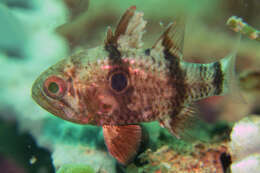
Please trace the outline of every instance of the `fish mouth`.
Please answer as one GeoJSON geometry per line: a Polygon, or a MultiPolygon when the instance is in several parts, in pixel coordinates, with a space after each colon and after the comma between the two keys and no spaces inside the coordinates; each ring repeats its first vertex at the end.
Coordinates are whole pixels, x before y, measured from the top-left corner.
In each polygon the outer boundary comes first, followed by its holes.
{"type": "Polygon", "coordinates": [[[31,89],[31,96],[33,99],[38,105],[42,106],[42,101],[44,100],[40,87],[36,84],[38,83],[37,81],[39,80],[36,80],[33,85],[31,89]]]}

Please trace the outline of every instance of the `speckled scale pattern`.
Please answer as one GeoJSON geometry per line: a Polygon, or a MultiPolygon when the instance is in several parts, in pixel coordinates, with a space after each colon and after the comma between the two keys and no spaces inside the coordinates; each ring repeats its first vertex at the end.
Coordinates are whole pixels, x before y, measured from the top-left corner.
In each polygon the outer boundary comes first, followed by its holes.
{"type": "Polygon", "coordinates": [[[191,118],[186,113],[189,109],[189,105],[195,101],[209,96],[222,94],[223,81],[227,81],[223,72],[222,63],[227,68],[229,64],[229,59],[220,62],[204,65],[199,64],[187,63],[182,60],[183,36],[184,25],[169,25],[153,47],[148,50],[143,48],[142,36],[144,32],[146,21],[143,20],[143,13],[136,11],[136,7],[132,6],[126,11],[116,28],[114,34],[111,28],[108,29],[104,44],[92,49],[83,50],[73,55],[48,69],[37,80],[34,85],[32,94],[37,103],[55,115],[60,117],[66,120],[82,124],[91,124],[100,126],[105,125],[125,125],[158,120],[162,123],[169,129],[175,128],[180,119],[186,119],[191,118]],[[62,98],[56,99],[46,97],[42,89],[44,86],[45,79],[55,75],[69,88],[62,98]],[[116,72],[128,79],[128,85],[120,92],[113,89],[111,83],[111,79],[116,72]]]}
{"type": "MultiPolygon", "coordinates": [[[[95,92],[95,86],[99,87],[113,95],[118,103],[118,110],[116,110],[111,114],[97,115],[97,111],[92,113],[97,125],[116,125],[135,124],[141,122],[145,122],[163,119],[168,115],[173,115],[179,112],[176,108],[180,108],[183,104],[188,103],[200,98],[208,96],[213,92],[214,86],[211,84],[213,79],[214,71],[211,70],[211,64],[206,65],[204,64],[200,66],[205,70],[200,71],[197,64],[181,62],[180,68],[183,72],[184,82],[188,84],[187,86],[178,86],[180,78],[177,76],[170,76],[169,63],[162,59],[145,54],[145,51],[139,51],[135,54],[128,54],[122,57],[122,62],[127,66],[129,74],[129,81],[130,85],[127,92],[121,95],[114,94],[109,87],[108,74],[119,65],[111,65],[106,51],[102,48],[95,48],[94,51],[102,57],[106,56],[106,58],[100,59],[97,61],[88,57],[92,51],[80,53],[77,55],[71,57],[69,65],[65,70],[73,79],[77,97],[83,99],[78,99],[78,104],[83,113],[87,107],[91,107],[96,110],[100,109],[96,106],[100,104],[96,102],[96,95],[89,95],[89,92],[86,92],[86,85],[95,92]],[[183,88],[187,97],[178,97],[180,94],[175,87],[183,88]],[[91,75],[91,79],[87,77],[91,75]]],[[[91,114],[91,109],[87,111],[90,116],[91,114]]]]}
{"type": "MultiPolygon", "coordinates": [[[[127,57],[123,58],[123,62],[129,65],[129,77],[130,84],[128,92],[132,94],[115,95],[115,97],[119,103],[123,103],[125,105],[120,106],[120,110],[113,112],[113,115],[103,115],[98,118],[96,123],[100,125],[106,124],[113,125],[133,124],[141,122],[145,122],[157,120],[158,118],[168,114],[172,108],[172,104],[171,100],[172,96],[172,88],[168,81],[166,75],[167,70],[163,69],[162,62],[158,63],[148,57],[142,57],[146,55],[137,55],[134,57],[127,57]]],[[[109,65],[109,61],[106,58],[97,62],[86,61],[87,67],[85,70],[84,62],[82,66],[83,71],[79,70],[77,76],[76,81],[81,81],[81,84],[83,84],[85,80],[85,85],[78,85],[79,92],[84,98],[85,107],[93,102],[89,95],[84,95],[84,86],[86,85],[95,87],[95,85],[99,86],[103,85],[104,89],[109,91],[109,83],[107,79],[107,76],[111,69],[116,67],[109,65]],[[84,79],[84,77],[89,75],[93,76],[91,81],[84,79]],[[77,79],[80,75],[80,79],[77,79]]],[[[74,63],[76,62],[74,59],[74,63]]]]}
{"type": "MultiPolygon", "coordinates": [[[[148,61],[144,58],[136,58],[137,60],[132,59],[134,62],[131,66],[131,82],[135,89],[131,99],[132,103],[128,105],[129,109],[135,110],[140,110],[141,113],[138,118],[139,122],[145,122],[155,120],[162,116],[167,114],[169,107],[171,110],[171,104],[170,100],[172,96],[172,88],[169,84],[167,79],[166,72],[168,70],[161,71],[157,64],[149,59],[148,61]]],[[[124,59],[127,61],[131,61],[131,59],[124,59]]]]}

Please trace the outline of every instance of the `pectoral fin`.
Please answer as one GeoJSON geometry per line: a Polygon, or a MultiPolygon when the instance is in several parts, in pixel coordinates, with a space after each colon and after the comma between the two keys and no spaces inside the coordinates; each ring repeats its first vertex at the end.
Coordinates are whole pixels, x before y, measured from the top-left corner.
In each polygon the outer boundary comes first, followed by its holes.
{"type": "Polygon", "coordinates": [[[138,151],[141,142],[142,134],[142,130],[140,126],[138,125],[128,125],[120,126],[108,125],[104,125],[103,128],[103,133],[106,145],[110,154],[115,158],[116,158],[118,162],[125,165],[129,163],[136,155],[138,151]]]}

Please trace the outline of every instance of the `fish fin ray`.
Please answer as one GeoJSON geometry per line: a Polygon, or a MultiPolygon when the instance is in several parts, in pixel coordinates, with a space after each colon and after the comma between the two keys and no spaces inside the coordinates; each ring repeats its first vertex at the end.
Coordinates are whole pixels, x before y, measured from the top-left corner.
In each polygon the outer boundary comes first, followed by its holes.
{"type": "Polygon", "coordinates": [[[179,57],[177,58],[182,59],[183,57],[184,38],[185,30],[185,23],[183,18],[177,20],[173,23],[170,23],[166,29],[163,33],[155,43],[152,48],[153,50],[160,51],[168,50],[174,57],[179,57]]]}
{"type": "Polygon", "coordinates": [[[110,26],[109,26],[107,30],[106,37],[105,42],[104,40],[106,46],[107,45],[112,45],[110,44],[114,45],[115,43],[114,38],[113,34],[114,35],[112,30],[110,26]]]}
{"type": "Polygon", "coordinates": [[[176,138],[181,139],[187,140],[188,139],[192,141],[193,141],[197,138],[188,133],[188,131],[193,128],[192,127],[196,125],[196,123],[200,120],[198,116],[195,115],[198,111],[196,107],[192,105],[187,105],[182,108],[180,112],[176,115],[171,116],[167,116],[162,122],[163,127],[167,129],[170,133],[174,135],[176,138]]]}
{"type": "Polygon", "coordinates": [[[141,141],[142,135],[142,131],[141,126],[137,125],[125,125],[121,126],[109,125],[104,125],[103,128],[103,132],[106,145],[110,154],[115,158],[122,164],[127,165],[136,155],[138,151],[141,141]]]}
{"type": "Polygon", "coordinates": [[[226,57],[220,60],[221,65],[223,66],[224,78],[223,87],[223,91],[222,95],[225,94],[229,97],[236,103],[246,103],[246,101],[242,95],[239,86],[239,80],[235,72],[235,63],[236,59],[237,51],[239,47],[241,38],[241,34],[240,33],[237,37],[236,44],[232,52],[226,57]]]}
{"type": "Polygon", "coordinates": [[[144,35],[144,30],[146,23],[146,22],[143,18],[143,13],[141,12],[136,12],[136,8],[135,6],[131,6],[131,7],[127,9],[123,16],[121,18],[114,33],[112,32],[111,28],[108,29],[107,34],[105,41],[105,45],[108,46],[108,45],[112,45],[116,47],[121,51],[126,51],[135,48],[140,48],[143,44],[142,39],[143,33],[144,35]]]}

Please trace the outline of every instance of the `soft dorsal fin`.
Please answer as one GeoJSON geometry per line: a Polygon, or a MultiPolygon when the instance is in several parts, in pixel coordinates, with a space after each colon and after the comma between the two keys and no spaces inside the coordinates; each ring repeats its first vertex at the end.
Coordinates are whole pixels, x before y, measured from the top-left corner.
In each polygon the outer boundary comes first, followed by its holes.
{"type": "Polygon", "coordinates": [[[140,144],[141,144],[142,132],[141,126],[137,125],[125,125],[121,126],[109,125],[104,125],[103,128],[103,133],[106,145],[110,154],[115,158],[122,164],[127,165],[136,155],[138,151],[140,144]]]}
{"type": "Polygon", "coordinates": [[[143,44],[141,39],[144,32],[145,24],[146,26],[146,21],[143,20],[143,13],[139,12],[136,12],[136,7],[134,6],[130,6],[132,7],[128,8],[121,18],[118,24],[114,33],[113,33],[111,28],[109,26],[107,33],[107,35],[105,41],[105,46],[107,47],[112,45],[121,51],[126,51],[131,49],[132,48],[140,48],[143,44]]]}
{"type": "Polygon", "coordinates": [[[171,55],[180,59],[184,58],[183,57],[183,49],[184,41],[185,25],[184,20],[180,19],[173,23],[170,23],[164,32],[159,38],[153,46],[152,49],[159,52],[168,51],[171,55]]]}

